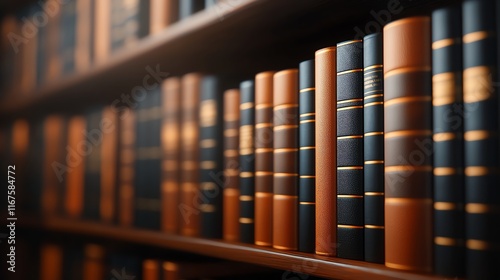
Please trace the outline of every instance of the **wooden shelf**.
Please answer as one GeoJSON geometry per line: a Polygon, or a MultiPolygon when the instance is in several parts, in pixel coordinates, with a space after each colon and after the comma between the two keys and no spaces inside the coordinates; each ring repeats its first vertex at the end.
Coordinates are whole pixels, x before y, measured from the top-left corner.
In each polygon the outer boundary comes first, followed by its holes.
{"type": "Polygon", "coordinates": [[[444,279],[433,275],[417,274],[391,269],[382,265],[344,259],[328,257],[305,253],[284,251],[263,247],[238,243],[232,243],[215,240],[187,237],[146,230],[130,228],[124,228],[92,222],[67,220],[59,218],[48,218],[35,221],[31,219],[22,219],[29,222],[22,223],[20,227],[30,230],[42,230],[48,232],[55,232],[74,235],[82,235],[88,237],[124,242],[128,244],[142,245],[169,250],[175,250],[240,262],[249,263],[287,271],[303,273],[326,278],[345,279],[414,279],[419,280],[444,279]]]}

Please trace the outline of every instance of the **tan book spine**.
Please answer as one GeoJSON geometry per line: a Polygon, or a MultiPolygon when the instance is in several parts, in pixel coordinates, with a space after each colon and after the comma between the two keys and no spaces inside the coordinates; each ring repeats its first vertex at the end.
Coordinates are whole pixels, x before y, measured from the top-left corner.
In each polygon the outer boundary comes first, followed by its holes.
{"type": "Polygon", "coordinates": [[[111,22],[110,24],[111,16],[111,0],[99,0],[95,2],[94,7],[95,9],[94,14],[95,18],[94,31],[94,61],[98,64],[104,62],[108,57],[110,53],[110,43],[111,41],[110,36],[111,22]]]}
{"type": "Polygon", "coordinates": [[[337,101],[336,82],[336,47],[329,47],[316,51],[315,56],[315,73],[316,97],[315,101],[316,109],[316,130],[315,134],[316,140],[316,243],[315,250],[317,254],[331,256],[335,256],[337,251],[336,244],[337,240],[336,236],[337,214],[336,204],[337,186],[336,170],[337,162],[336,158],[337,154],[335,141],[337,129],[337,114],[335,109],[335,105],[337,101]]]}
{"type": "Polygon", "coordinates": [[[119,224],[123,226],[132,226],[134,213],[134,204],[133,200],[134,196],[135,158],[135,144],[136,140],[135,138],[136,134],[135,130],[136,118],[136,112],[132,109],[128,108],[123,111],[120,117],[121,124],[120,125],[120,153],[119,188],[119,192],[118,196],[119,202],[118,210],[119,212],[118,216],[119,224]]]}
{"type": "Polygon", "coordinates": [[[116,109],[112,107],[106,107],[103,111],[101,123],[102,133],[101,160],[101,189],[100,212],[102,221],[107,222],[112,222],[115,217],[115,196],[117,185],[117,175],[118,163],[117,159],[118,153],[117,146],[118,148],[118,114],[116,109]]]}
{"type": "Polygon", "coordinates": [[[163,119],[161,137],[161,143],[163,156],[162,165],[162,184],[161,188],[162,200],[161,227],[164,232],[174,233],[178,232],[179,217],[178,213],[180,185],[180,150],[181,144],[180,139],[181,135],[180,118],[181,96],[181,82],[179,78],[169,78],[164,81],[162,85],[163,96],[162,98],[163,106],[162,104],[163,119]]]}
{"type": "MultiPolygon", "coordinates": [[[[86,70],[90,67],[91,63],[91,49],[92,24],[91,22],[92,18],[92,0],[76,0],[77,10],[78,11],[76,25],[76,33],[75,56],[75,71],[80,72],[86,70]]],[[[94,2],[105,2],[100,0],[94,2]]]]}
{"type": "Polygon", "coordinates": [[[84,180],[85,172],[84,155],[82,152],[81,147],[86,141],[84,133],[86,126],[85,118],[81,116],[74,116],[69,120],[68,127],[68,145],[70,153],[68,157],[73,160],[66,162],[70,170],[67,174],[66,181],[66,185],[65,210],[67,215],[72,218],[76,218],[81,217],[83,210],[83,198],[84,180]]]}
{"type": "Polygon", "coordinates": [[[178,1],[153,0],[151,0],[150,5],[150,34],[156,34],[162,31],[176,20],[176,14],[178,10],[178,1]]]}
{"type": "Polygon", "coordinates": [[[273,168],[274,170],[273,179],[273,247],[277,249],[288,250],[297,250],[298,240],[298,147],[298,96],[299,92],[298,87],[298,69],[288,69],[276,73],[273,77],[273,113],[274,117],[273,124],[273,146],[274,150],[273,159],[273,168]]]}
{"type": "Polygon", "coordinates": [[[271,215],[273,207],[273,76],[275,72],[269,71],[257,74],[255,78],[255,193],[255,244],[263,246],[272,246],[272,236],[273,220],[271,215]]]}
{"type": "Polygon", "coordinates": [[[239,143],[239,128],[240,112],[239,108],[240,98],[240,93],[238,89],[225,90],[224,97],[224,174],[223,211],[223,239],[230,241],[239,241],[239,217],[240,203],[239,198],[240,194],[239,187],[239,153],[238,149],[239,143]]]}

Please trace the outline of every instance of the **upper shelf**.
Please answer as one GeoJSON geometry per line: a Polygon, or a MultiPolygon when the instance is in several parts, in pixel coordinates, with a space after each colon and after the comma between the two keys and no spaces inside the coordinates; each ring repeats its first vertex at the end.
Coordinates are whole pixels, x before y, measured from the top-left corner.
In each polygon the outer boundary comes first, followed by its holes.
{"type": "Polygon", "coordinates": [[[249,263],[297,273],[308,274],[326,278],[347,279],[411,279],[420,280],[443,279],[437,276],[413,273],[391,269],[382,265],[338,258],[327,257],[306,253],[282,251],[265,247],[215,240],[180,236],[152,231],[130,228],[123,228],[91,222],[66,220],[59,218],[51,218],[23,224],[23,228],[32,229],[39,229],[66,234],[75,234],[115,241],[166,249],[175,250],[240,262],[249,263]]]}
{"type": "Polygon", "coordinates": [[[388,9],[388,3],[398,2],[401,12],[391,15],[392,19],[416,11],[415,7],[423,7],[427,13],[429,4],[447,1],[417,0],[386,1],[382,0],[354,0],[350,1],[330,0],[226,0],[209,9],[203,11],[170,26],[158,34],[146,37],[133,46],[119,51],[103,63],[95,65],[88,70],[48,84],[28,93],[11,94],[0,101],[0,119],[4,120],[17,117],[28,117],[51,112],[67,110],[72,113],[87,105],[99,102],[109,104],[123,93],[130,93],[134,87],[142,85],[144,77],[148,75],[147,67],[172,75],[181,75],[188,72],[197,71],[220,74],[235,82],[230,86],[236,86],[239,80],[251,78],[259,71],[296,67],[300,61],[313,58],[314,51],[322,47],[330,46],[341,40],[354,39],[357,33],[355,27],[365,30],[366,23],[371,21],[376,22],[373,13],[388,9]]]}

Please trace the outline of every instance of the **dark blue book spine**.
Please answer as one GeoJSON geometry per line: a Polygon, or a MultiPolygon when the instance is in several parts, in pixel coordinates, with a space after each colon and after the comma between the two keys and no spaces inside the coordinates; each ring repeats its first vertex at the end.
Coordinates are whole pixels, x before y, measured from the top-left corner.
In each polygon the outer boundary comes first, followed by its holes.
{"type": "Polygon", "coordinates": [[[364,88],[364,197],[364,222],[365,260],[370,262],[383,263],[385,254],[384,253],[385,242],[384,237],[384,111],[383,102],[384,98],[383,93],[383,44],[382,33],[368,35],[363,38],[364,88]]]}
{"type": "Polygon", "coordinates": [[[161,127],[161,92],[159,87],[149,92],[144,100],[138,103],[136,114],[136,150],[135,173],[135,180],[134,184],[135,190],[135,199],[134,226],[141,228],[156,229],[160,230],[160,215],[161,207],[160,203],[161,197],[160,189],[161,173],[161,139],[160,135],[161,127]]]}
{"type": "Polygon", "coordinates": [[[222,143],[223,133],[223,116],[222,112],[223,108],[222,100],[223,96],[219,78],[214,76],[207,76],[202,79],[200,102],[200,191],[202,204],[200,204],[201,218],[201,236],[209,238],[222,238],[222,186],[223,182],[222,177],[223,167],[222,169],[223,151],[222,143]]]}
{"type": "Polygon", "coordinates": [[[75,58],[76,38],[77,34],[76,25],[78,14],[76,10],[77,9],[76,4],[77,0],[69,0],[64,3],[64,5],[61,5],[61,19],[59,23],[61,25],[60,30],[61,33],[59,45],[59,52],[61,56],[61,72],[63,76],[73,73],[75,69],[75,58]]]}
{"type": "Polygon", "coordinates": [[[338,244],[337,257],[360,260],[364,260],[364,216],[363,155],[363,43],[358,39],[337,44],[337,164],[337,240],[338,244]]]}
{"type": "Polygon", "coordinates": [[[204,8],[205,0],[179,0],[179,19],[182,20],[194,14],[199,11],[203,10],[204,8]]]}
{"type": "Polygon", "coordinates": [[[87,114],[87,127],[85,133],[87,143],[91,148],[89,154],[86,158],[85,166],[84,187],[84,195],[83,216],[85,219],[96,220],[100,220],[101,180],[101,154],[102,132],[100,125],[102,117],[102,107],[93,107],[87,114]]]}
{"type": "Polygon", "coordinates": [[[434,265],[436,274],[452,277],[465,277],[465,248],[464,244],[465,232],[464,191],[463,156],[463,131],[462,56],[462,43],[461,39],[462,31],[461,12],[460,5],[453,5],[432,11],[433,87],[433,130],[434,152],[434,265]]]}
{"type": "Polygon", "coordinates": [[[255,94],[254,81],[250,80],[240,83],[240,145],[239,149],[240,153],[240,217],[239,221],[240,225],[240,241],[247,243],[254,243],[254,229],[255,181],[255,149],[254,145],[255,125],[255,94]]]}
{"type": "Polygon", "coordinates": [[[495,22],[498,18],[497,9],[498,1],[490,0],[465,0],[462,5],[463,23],[462,27],[463,57],[464,144],[465,181],[466,239],[466,271],[468,279],[500,279],[500,250],[498,246],[500,242],[500,185],[499,126],[499,101],[497,79],[497,39],[498,35],[495,22]]]}
{"type": "Polygon", "coordinates": [[[315,140],[315,78],[314,71],[315,67],[314,60],[309,60],[299,63],[299,204],[298,208],[299,216],[298,250],[304,252],[314,252],[315,246],[315,171],[315,153],[316,149],[315,140]]]}

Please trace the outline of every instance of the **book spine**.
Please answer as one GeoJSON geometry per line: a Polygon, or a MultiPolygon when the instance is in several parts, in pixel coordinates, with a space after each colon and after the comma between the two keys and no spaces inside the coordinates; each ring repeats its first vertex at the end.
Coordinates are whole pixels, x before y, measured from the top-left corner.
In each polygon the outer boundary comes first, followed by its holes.
{"type": "Polygon", "coordinates": [[[166,280],[162,276],[163,269],[160,261],[151,259],[147,259],[143,261],[142,262],[142,278],[140,279],[147,280],[166,280]]]}
{"type": "Polygon", "coordinates": [[[202,75],[195,73],[184,75],[181,82],[182,93],[181,102],[182,113],[181,150],[181,202],[179,206],[180,214],[180,228],[181,234],[188,236],[199,236],[200,232],[200,221],[199,204],[200,204],[199,193],[199,111],[201,83],[202,75]]]}
{"type": "Polygon", "coordinates": [[[64,202],[66,215],[71,218],[80,218],[83,210],[83,193],[84,187],[85,165],[82,163],[84,154],[82,153],[80,145],[85,142],[85,138],[83,132],[86,126],[86,122],[84,116],[73,116],[68,123],[68,157],[75,159],[72,162],[68,161],[68,165],[72,171],[67,173],[66,182],[66,189],[64,202]]]}
{"type": "Polygon", "coordinates": [[[78,20],[79,12],[77,15],[77,0],[68,1],[63,5],[61,5],[61,19],[59,23],[60,27],[60,37],[58,51],[61,57],[61,72],[62,76],[70,74],[74,72],[75,68],[75,61],[76,39],[77,33],[76,24],[78,20]]]}
{"type": "Polygon", "coordinates": [[[224,176],[223,211],[223,238],[228,241],[240,241],[239,223],[240,203],[239,198],[240,194],[239,185],[239,132],[240,112],[239,108],[240,98],[240,93],[238,89],[225,90],[224,97],[224,176]]]}
{"type": "Polygon", "coordinates": [[[62,280],[63,278],[62,272],[63,262],[63,248],[59,245],[54,244],[50,243],[45,243],[47,244],[42,244],[40,251],[40,267],[39,280],[62,280]]]}
{"type": "Polygon", "coordinates": [[[101,180],[100,167],[102,136],[100,129],[100,124],[102,113],[102,107],[95,107],[88,110],[87,116],[85,136],[88,140],[88,144],[93,147],[86,158],[85,166],[84,195],[84,205],[83,214],[86,219],[99,220],[100,216],[99,210],[100,202],[100,184],[101,180]]]}
{"type": "MultiPolygon", "coordinates": [[[[42,207],[43,179],[43,169],[39,167],[44,166],[43,158],[44,160],[46,152],[44,148],[45,144],[43,134],[43,120],[37,120],[30,123],[28,155],[27,160],[27,174],[30,174],[26,180],[27,193],[30,193],[24,198],[27,200],[25,204],[27,209],[31,214],[38,215],[41,213],[42,207]]],[[[9,140],[8,133],[5,137],[9,140]]],[[[5,159],[9,158],[8,154],[5,159]]],[[[11,163],[5,162],[7,164],[11,163]]]]}
{"type": "Polygon", "coordinates": [[[337,122],[337,113],[331,108],[336,102],[337,95],[336,78],[336,47],[329,47],[316,51],[315,56],[315,79],[316,97],[315,101],[316,117],[316,128],[315,132],[316,144],[316,221],[316,227],[315,250],[316,254],[330,256],[336,256],[337,250],[337,237],[335,227],[337,224],[337,209],[336,205],[337,183],[337,174],[335,170],[337,163],[336,145],[332,145],[332,141],[336,140],[337,122]]]}
{"type": "Polygon", "coordinates": [[[254,148],[255,128],[255,93],[254,82],[250,80],[240,83],[240,129],[239,133],[240,175],[239,173],[240,181],[239,185],[240,191],[240,216],[239,220],[240,226],[240,241],[246,243],[254,243],[254,208],[255,186],[255,152],[254,148]]]}
{"type": "Polygon", "coordinates": [[[463,157],[463,114],[455,108],[463,108],[462,95],[462,71],[461,14],[460,5],[453,5],[432,11],[432,34],[433,74],[432,81],[433,91],[432,95],[433,109],[434,181],[434,269],[437,274],[447,276],[461,277],[465,276],[465,248],[464,243],[465,231],[463,157]]]}
{"type": "Polygon", "coordinates": [[[178,211],[180,188],[180,151],[181,144],[180,140],[181,136],[181,126],[180,128],[181,114],[180,110],[181,104],[181,83],[180,78],[167,78],[162,84],[163,96],[162,100],[163,104],[163,119],[161,136],[163,157],[162,164],[162,211],[161,215],[162,219],[162,231],[170,233],[177,233],[179,229],[178,211]]]}
{"type": "Polygon", "coordinates": [[[299,160],[299,204],[298,208],[299,214],[298,229],[299,227],[298,238],[298,250],[304,252],[314,252],[315,242],[315,182],[315,146],[315,87],[314,60],[307,60],[299,64],[299,160]]]}
{"type": "Polygon", "coordinates": [[[7,177],[9,185],[13,184],[15,187],[17,183],[17,190],[11,191],[12,187],[8,190],[8,194],[16,194],[18,202],[17,206],[20,211],[26,208],[24,203],[28,201],[25,197],[33,195],[27,191],[26,180],[29,173],[26,173],[28,147],[29,145],[29,123],[24,119],[17,119],[12,124],[12,139],[10,145],[5,148],[11,149],[12,159],[8,159],[7,166],[11,164],[15,164],[16,179],[13,183],[12,178],[7,177]]]}
{"type": "Polygon", "coordinates": [[[161,144],[160,133],[162,117],[161,114],[161,90],[158,88],[150,91],[144,100],[139,103],[136,113],[136,137],[137,141],[135,159],[135,198],[134,226],[141,228],[156,229],[160,229],[161,211],[161,196],[160,189],[161,167],[161,144]]]}
{"type": "Polygon", "coordinates": [[[61,18],[61,10],[63,6],[62,3],[57,0],[46,0],[44,10],[55,10],[54,14],[48,19],[46,36],[47,36],[45,53],[42,54],[46,56],[46,62],[45,69],[43,69],[45,74],[44,81],[46,83],[54,82],[55,80],[59,78],[62,73],[62,60],[59,51],[60,42],[62,41],[61,34],[61,27],[60,23],[62,19],[61,18]]]}
{"type": "Polygon", "coordinates": [[[181,20],[185,19],[199,11],[203,10],[204,6],[205,0],[182,0],[180,1],[179,2],[179,19],[181,20]]]}
{"type": "Polygon", "coordinates": [[[497,51],[499,46],[497,42],[498,31],[494,21],[498,21],[498,1],[482,0],[467,0],[462,2],[463,24],[463,92],[464,114],[464,156],[466,229],[466,269],[467,277],[471,279],[500,279],[500,271],[498,267],[500,260],[500,195],[499,118],[499,107],[498,79],[497,51]]]}
{"type": "Polygon", "coordinates": [[[150,34],[157,34],[176,21],[177,17],[178,7],[179,2],[175,0],[170,1],[160,0],[151,0],[150,5],[150,23],[149,21],[150,29],[150,34]]]}
{"type": "Polygon", "coordinates": [[[273,78],[273,111],[274,115],[273,126],[274,131],[273,136],[273,146],[274,150],[273,159],[274,166],[273,189],[273,247],[277,249],[288,250],[297,250],[298,212],[298,98],[298,69],[288,69],[276,73],[273,78]]]}
{"type": "Polygon", "coordinates": [[[364,256],[366,261],[378,263],[384,262],[384,161],[384,111],[383,102],[384,98],[383,93],[383,54],[382,33],[377,33],[363,37],[364,83],[364,199],[364,235],[365,247],[364,256]]]}
{"type": "Polygon", "coordinates": [[[87,244],[84,248],[84,258],[82,266],[83,267],[82,280],[103,280],[105,275],[106,264],[105,263],[106,259],[104,247],[94,244],[87,244]]]}
{"type": "Polygon", "coordinates": [[[200,103],[200,140],[199,144],[200,150],[200,199],[202,202],[199,207],[201,214],[201,236],[209,238],[222,238],[222,203],[223,171],[222,167],[223,155],[222,143],[223,131],[223,116],[222,112],[223,108],[223,97],[221,93],[219,78],[214,76],[207,76],[202,79],[200,103]]]}
{"type": "Polygon", "coordinates": [[[104,108],[102,116],[101,126],[102,132],[101,157],[101,164],[100,168],[101,176],[100,181],[101,179],[100,213],[102,221],[108,223],[116,221],[115,210],[115,200],[117,188],[118,148],[118,117],[117,110],[110,106],[104,108]]]}
{"type": "Polygon", "coordinates": [[[364,171],[363,156],[363,45],[361,40],[353,40],[337,44],[337,153],[337,241],[339,245],[337,251],[337,257],[359,260],[364,260],[364,199],[363,176],[364,171]]]}
{"type": "Polygon", "coordinates": [[[93,51],[93,61],[98,64],[106,61],[110,54],[111,46],[111,41],[110,37],[111,31],[111,0],[95,0],[94,7],[94,14],[95,22],[93,26],[94,30],[93,31],[94,36],[93,43],[94,50],[93,51]]]}
{"type": "Polygon", "coordinates": [[[385,244],[385,265],[392,268],[425,272],[431,272],[433,267],[432,256],[432,236],[433,232],[432,219],[432,147],[431,60],[431,46],[430,19],[426,17],[412,17],[392,22],[384,27],[384,90],[385,182],[385,221],[386,225],[385,244]]]}
{"type": "Polygon", "coordinates": [[[272,228],[273,223],[272,219],[273,199],[273,78],[274,72],[269,71],[257,74],[255,78],[255,175],[255,244],[262,246],[272,246],[272,228]]]}
{"type": "Polygon", "coordinates": [[[136,130],[136,114],[134,110],[130,108],[127,108],[121,113],[120,118],[121,123],[120,126],[120,163],[119,180],[120,184],[119,188],[118,209],[118,220],[120,225],[127,227],[132,226],[134,213],[134,179],[136,175],[134,171],[135,161],[135,146],[137,141],[136,130]]]}
{"type": "Polygon", "coordinates": [[[92,50],[92,38],[93,34],[92,30],[93,24],[93,14],[94,0],[76,0],[76,9],[78,12],[76,19],[75,26],[76,34],[74,55],[75,63],[74,67],[76,72],[80,72],[89,69],[91,64],[92,50]]]}

